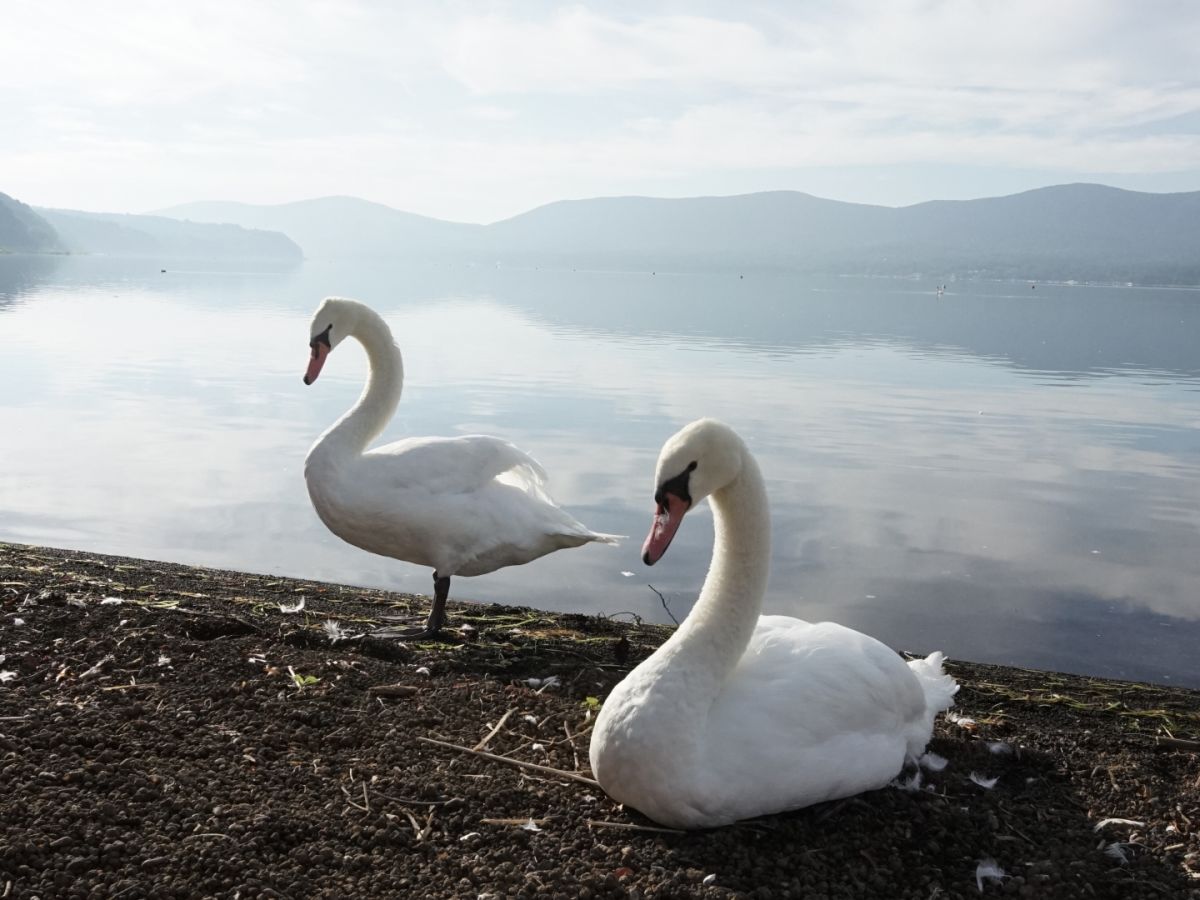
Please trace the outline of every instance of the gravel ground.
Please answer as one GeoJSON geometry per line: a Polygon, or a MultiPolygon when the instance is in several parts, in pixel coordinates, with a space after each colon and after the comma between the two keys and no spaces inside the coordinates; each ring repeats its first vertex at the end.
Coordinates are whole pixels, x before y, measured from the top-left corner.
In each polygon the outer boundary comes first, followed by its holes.
{"type": "Polygon", "coordinates": [[[1200,692],[969,664],[951,664],[962,685],[955,720],[941,721],[931,746],[947,765],[914,781],[847,800],[706,832],[671,833],[612,803],[587,777],[588,722],[612,685],[666,636],[662,627],[494,606],[455,605],[454,622],[470,626],[456,643],[410,647],[358,637],[388,616],[424,610],[423,598],[345,587],[0,543],[0,898],[431,898],[584,897],[945,898],[991,896],[1066,898],[1200,898],[1200,692]],[[443,744],[485,749],[505,761],[462,752],[443,744]],[[986,879],[979,868],[990,860],[1005,874],[986,879]],[[511,764],[533,763],[581,778],[511,764]]]}

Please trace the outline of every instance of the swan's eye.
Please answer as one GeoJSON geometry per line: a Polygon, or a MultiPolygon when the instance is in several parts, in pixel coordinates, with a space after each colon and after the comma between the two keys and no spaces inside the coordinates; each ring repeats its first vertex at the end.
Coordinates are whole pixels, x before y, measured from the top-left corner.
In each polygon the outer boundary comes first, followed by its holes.
{"type": "Polygon", "coordinates": [[[697,469],[698,465],[698,461],[691,461],[687,467],[687,471],[691,472],[697,469]]]}

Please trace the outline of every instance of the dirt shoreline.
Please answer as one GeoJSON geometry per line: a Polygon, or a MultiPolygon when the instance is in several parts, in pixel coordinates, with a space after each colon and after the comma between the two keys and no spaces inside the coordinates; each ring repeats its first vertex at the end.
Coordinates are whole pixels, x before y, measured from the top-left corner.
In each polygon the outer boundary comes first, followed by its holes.
{"type": "Polygon", "coordinates": [[[664,627],[498,606],[452,605],[454,624],[470,626],[460,643],[409,647],[359,636],[391,616],[424,611],[426,599],[383,591],[0,543],[0,899],[65,898],[685,897],[931,898],[986,897],[1200,898],[1200,691],[962,663],[949,666],[962,686],[953,721],[940,721],[930,749],[949,761],[941,772],[925,772],[917,789],[892,787],[843,801],[707,832],[673,834],[618,806],[585,780],[460,752],[447,743],[587,777],[588,722],[610,688],[670,632],[664,627]],[[976,875],[986,859],[1004,869],[1003,879],[976,875]]]}

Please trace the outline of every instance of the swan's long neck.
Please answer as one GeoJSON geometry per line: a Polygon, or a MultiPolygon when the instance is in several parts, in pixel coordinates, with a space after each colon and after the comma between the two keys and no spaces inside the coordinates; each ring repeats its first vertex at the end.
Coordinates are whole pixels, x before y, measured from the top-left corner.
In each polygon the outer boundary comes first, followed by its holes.
{"type": "Polygon", "coordinates": [[[673,637],[674,665],[687,665],[698,678],[691,681],[696,700],[711,702],[744,653],[758,622],[768,581],[770,552],[770,521],[766,490],[757,463],[745,449],[743,465],[737,478],[710,497],[714,518],[714,551],[709,571],[695,607],[673,637]]]}
{"type": "Polygon", "coordinates": [[[373,311],[364,309],[361,313],[358,325],[350,335],[361,343],[368,355],[369,371],[364,389],[355,405],[326,431],[314,445],[313,453],[322,452],[337,456],[361,454],[382,432],[396,411],[403,387],[403,363],[401,354],[385,321],[373,311]]]}

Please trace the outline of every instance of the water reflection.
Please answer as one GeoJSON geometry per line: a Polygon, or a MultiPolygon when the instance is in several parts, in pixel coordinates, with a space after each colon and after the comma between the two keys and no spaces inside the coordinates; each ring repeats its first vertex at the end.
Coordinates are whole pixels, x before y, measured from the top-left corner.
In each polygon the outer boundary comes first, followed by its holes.
{"type": "Polygon", "coordinates": [[[770,485],[775,529],[770,610],[838,620],[912,650],[943,647],[953,656],[1200,685],[1192,649],[1200,635],[1195,539],[1200,521],[1200,358],[1189,345],[1200,327],[1200,293],[1039,286],[1034,300],[1021,285],[957,284],[942,299],[909,283],[844,279],[806,280],[761,273],[701,276],[492,270],[464,267],[389,270],[311,266],[285,271],[160,271],[113,261],[59,260],[41,270],[0,258],[0,324],[6,336],[0,379],[16,388],[0,399],[0,538],[424,591],[428,572],[363,553],[330,536],[311,513],[300,472],[309,443],[358,395],[366,367],[361,351],[346,347],[311,389],[301,385],[309,314],[324,294],[355,295],[385,312],[405,353],[409,382],[387,440],[409,434],[496,433],[527,447],[549,468],[556,497],[592,528],[631,535],[624,548],[588,547],[463,583],[462,596],[666,619],[651,582],[682,617],[704,576],[712,534],[706,507],[690,518],[664,561],[649,571],[636,558],[649,519],[654,459],[664,438],[696,415],[715,414],[733,423],[753,445],[770,485]]]}

